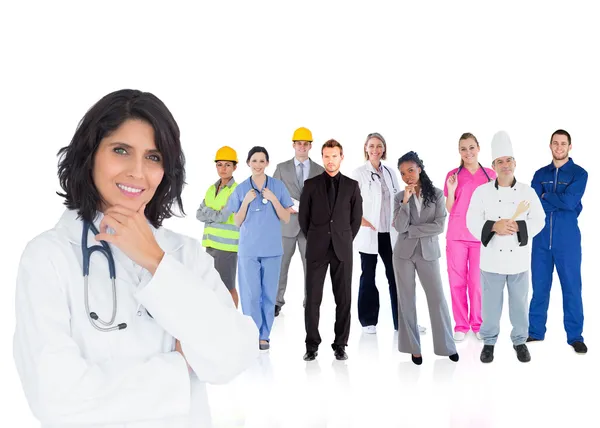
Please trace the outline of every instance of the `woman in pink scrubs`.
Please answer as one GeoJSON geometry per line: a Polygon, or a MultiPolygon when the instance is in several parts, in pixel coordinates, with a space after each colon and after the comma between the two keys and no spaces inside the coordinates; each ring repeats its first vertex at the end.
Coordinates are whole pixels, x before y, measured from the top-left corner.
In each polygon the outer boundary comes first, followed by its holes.
{"type": "Polygon", "coordinates": [[[480,340],[479,330],[481,323],[481,295],[479,262],[480,258],[480,240],[472,235],[466,227],[466,215],[473,192],[479,186],[496,178],[495,172],[491,169],[482,167],[478,160],[478,156],[480,149],[479,144],[475,136],[469,133],[465,133],[459,139],[459,152],[461,156],[461,166],[452,170],[447,174],[444,192],[449,219],[446,236],[447,244],[446,248],[447,264],[451,294],[453,315],[455,323],[454,336],[455,341],[462,341],[471,329],[480,340]]]}

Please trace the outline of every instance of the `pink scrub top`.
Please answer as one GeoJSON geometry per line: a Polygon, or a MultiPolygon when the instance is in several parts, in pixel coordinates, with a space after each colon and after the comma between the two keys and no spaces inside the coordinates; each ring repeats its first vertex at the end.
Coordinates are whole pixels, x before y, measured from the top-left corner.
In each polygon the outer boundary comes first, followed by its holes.
{"type": "MultiPolygon", "coordinates": [[[[491,180],[496,180],[496,174],[492,169],[481,167],[472,175],[466,168],[462,168],[458,175],[458,185],[455,192],[455,201],[449,216],[448,226],[446,235],[446,239],[450,241],[480,241],[472,235],[467,228],[466,223],[466,217],[471,198],[473,193],[477,187],[488,182],[488,175],[491,180]]],[[[457,172],[460,168],[455,168],[448,173],[444,185],[444,194],[447,199],[448,196],[447,181],[449,177],[457,172]]]]}

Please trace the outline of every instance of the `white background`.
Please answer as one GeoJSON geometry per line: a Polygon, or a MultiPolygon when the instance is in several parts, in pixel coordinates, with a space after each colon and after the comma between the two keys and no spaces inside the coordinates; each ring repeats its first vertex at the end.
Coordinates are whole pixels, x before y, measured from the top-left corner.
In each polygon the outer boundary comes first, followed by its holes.
{"type": "MultiPolygon", "coordinates": [[[[194,215],[207,187],[215,180],[213,157],[218,146],[232,145],[243,159],[252,145],[266,146],[271,156],[270,175],[278,162],[292,158],[291,135],[296,127],[307,126],[316,138],[311,158],[320,162],[318,146],[334,137],[346,148],[342,171],[347,174],[362,162],[362,143],[369,132],[382,132],[388,143],[390,167],[408,150],[417,150],[436,186],[442,187],[446,172],[458,164],[457,139],[464,132],[474,132],[482,145],[480,161],[489,167],[491,136],[503,128],[513,139],[519,181],[529,182],[536,169],[550,162],[549,137],[556,128],[566,128],[573,137],[572,157],[590,173],[580,224],[583,232],[584,336],[591,352],[578,357],[566,343],[562,322],[562,301],[557,281],[553,289],[546,342],[530,346],[533,361],[526,365],[518,363],[508,341],[510,327],[506,305],[496,359],[489,367],[478,362],[481,344],[471,337],[459,346],[461,360],[456,366],[433,356],[430,331],[423,337],[424,366],[413,366],[409,357],[396,352],[383,271],[377,273],[383,308],[378,336],[363,337],[356,315],[359,257],[355,259],[353,322],[347,363],[337,366],[328,347],[333,335],[333,298],[325,292],[321,330],[324,341],[317,364],[302,362],[304,335],[299,280],[291,280],[285,308],[273,327],[273,350],[254,368],[230,385],[210,389],[217,426],[340,426],[496,427],[575,423],[595,417],[590,394],[597,384],[599,316],[596,262],[598,179],[596,173],[599,107],[598,14],[586,2],[436,2],[205,2],[194,5],[182,2],[4,2],[0,8],[0,82],[3,203],[0,305],[0,380],[2,426],[37,427],[27,407],[12,359],[15,278],[20,255],[28,240],[55,225],[63,209],[56,174],[56,152],[69,142],[83,113],[107,92],[127,87],[153,92],[169,106],[180,126],[187,163],[187,186],[182,194],[187,217],[166,221],[166,227],[200,238],[202,227],[194,215]]],[[[419,322],[430,327],[423,292],[417,295],[419,322]]],[[[235,175],[239,182],[250,172],[242,162],[235,175]]],[[[290,276],[300,278],[300,262],[295,257],[290,276]]],[[[442,276],[447,280],[444,257],[442,276]]]]}

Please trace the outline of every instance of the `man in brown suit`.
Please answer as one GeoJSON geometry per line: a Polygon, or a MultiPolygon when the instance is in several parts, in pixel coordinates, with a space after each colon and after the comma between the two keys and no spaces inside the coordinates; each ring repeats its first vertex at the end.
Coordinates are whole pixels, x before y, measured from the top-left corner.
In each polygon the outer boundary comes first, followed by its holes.
{"type": "Polygon", "coordinates": [[[336,359],[341,360],[347,359],[346,349],[350,327],[351,290],[353,241],[359,230],[362,217],[362,201],[358,182],[338,172],[343,158],[343,147],[334,139],[326,141],[321,150],[325,172],[313,178],[306,180],[300,201],[300,208],[298,216],[301,229],[307,239],[306,252],[307,267],[306,282],[306,305],[305,310],[306,348],[305,361],[315,360],[321,339],[318,328],[325,276],[329,266],[333,291],[336,304],[335,339],[332,345],[336,359]]]}

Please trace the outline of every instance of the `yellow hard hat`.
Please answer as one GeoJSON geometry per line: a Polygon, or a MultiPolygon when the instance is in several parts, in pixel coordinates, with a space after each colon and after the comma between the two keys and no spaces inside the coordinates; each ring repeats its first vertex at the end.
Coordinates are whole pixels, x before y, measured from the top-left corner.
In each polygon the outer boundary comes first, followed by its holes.
{"type": "Polygon", "coordinates": [[[217,152],[215,158],[215,162],[220,161],[229,161],[233,162],[238,163],[238,161],[237,154],[235,150],[228,146],[222,146],[217,152]]]}
{"type": "Polygon", "coordinates": [[[293,141],[305,141],[312,142],[313,140],[312,134],[310,130],[304,127],[299,127],[301,128],[296,129],[293,135],[292,140],[293,141]]]}

